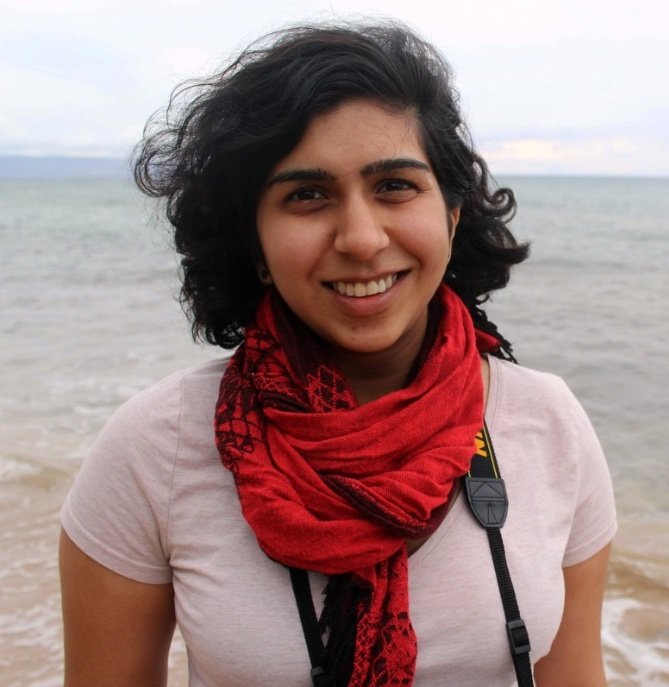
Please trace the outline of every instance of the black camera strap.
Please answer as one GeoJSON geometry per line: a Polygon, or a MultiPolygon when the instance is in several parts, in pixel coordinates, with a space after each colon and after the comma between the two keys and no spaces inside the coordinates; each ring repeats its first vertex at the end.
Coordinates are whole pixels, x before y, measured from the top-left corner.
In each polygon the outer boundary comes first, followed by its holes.
{"type": "MultiPolygon", "coordinates": [[[[533,687],[534,683],[529,655],[531,646],[526,626],[520,615],[515,593],[508,568],[501,532],[508,510],[508,499],[487,427],[485,427],[476,435],[476,452],[472,459],[469,472],[464,477],[466,496],[472,512],[479,523],[486,530],[504,611],[507,636],[519,687],[533,687]]],[[[307,571],[289,567],[291,580],[310,660],[313,687],[335,687],[334,679],[324,668],[325,650],[313,602],[307,571]]]]}
{"type": "Polygon", "coordinates": [[[467,497],[472,513],[482,527],[486,529],[505,617],[509,645],[519,687],[533,687],[534,683],[529,655],[531,647],[527,629],[520,614],[514,589],[508,568],[501,530],[508,511],[508,498],[504,483],[501,476],[488,430],[485,425],[476,437],[476,452],[472,459],[469,472],[465,476],[465,484],[467,497]]]}

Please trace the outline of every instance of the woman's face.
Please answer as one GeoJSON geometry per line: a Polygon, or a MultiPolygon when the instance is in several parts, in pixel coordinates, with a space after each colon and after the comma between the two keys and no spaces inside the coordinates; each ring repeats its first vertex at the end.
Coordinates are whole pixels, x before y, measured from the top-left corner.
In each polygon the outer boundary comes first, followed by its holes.
{"type": "Polygon", "coordinates": [[[443,278],[450,256],[452,239],[460,211],[448,208],[420,140],[418,124],[413,113],[393,111],[368,100],[349,101],[312,120],[299,144],[273,168],[260,198],[257,213],[257,226],[260,243],[273,283],[289,307],[310,328],[333,346],[334,355],[391,353],[412,362],[419,349],[426,330],[428,304],[443,278]]]}

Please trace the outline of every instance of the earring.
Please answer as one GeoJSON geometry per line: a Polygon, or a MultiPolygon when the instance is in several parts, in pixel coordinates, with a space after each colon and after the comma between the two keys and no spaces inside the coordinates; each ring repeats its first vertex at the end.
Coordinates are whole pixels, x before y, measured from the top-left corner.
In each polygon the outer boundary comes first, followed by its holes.
{"type": "Polygon", "coordinates": [[[261,283],[266,286],[269,286],[273,284],[272,278],[266,265],[263,264],[258,266],[257,270],[259,279],[261,283]]]}

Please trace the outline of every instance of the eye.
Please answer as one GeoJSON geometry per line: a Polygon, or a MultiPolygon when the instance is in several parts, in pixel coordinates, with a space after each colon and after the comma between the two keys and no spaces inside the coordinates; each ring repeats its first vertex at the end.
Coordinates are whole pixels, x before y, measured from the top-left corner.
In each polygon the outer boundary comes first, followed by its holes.
{"type": "Polygon", "coordinates": [[[411,187],[409,183],[403,180],[399,179],[391,179],[387,180],[384,180],[380,186],[380,190],[394,191],[405,190],[411,187]]]}
{"type": "Polygon", "coordinates": [[[304,188],[300,188],[291,192],[286,198],[287,202],[302,202],[319,201],[325,199],[325,194],[319,189],[311,187],[306,187],[304,188]]]}
{"type": "Polygon", "coordinates": [[[396,178],[384,179],[377,187],[377,192],[385,198],[394,202],[402,202],[410,199],[416,196],[418,189],[416,185],[408,180],[396,178]]]}

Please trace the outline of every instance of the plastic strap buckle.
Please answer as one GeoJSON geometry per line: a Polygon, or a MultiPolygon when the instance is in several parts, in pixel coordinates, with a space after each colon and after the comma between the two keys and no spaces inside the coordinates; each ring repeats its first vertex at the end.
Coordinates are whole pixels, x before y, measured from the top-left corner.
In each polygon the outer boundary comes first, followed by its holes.
{"type": "Polygon", "coordinates": [[[506,626],[509,642],[512,654],[516,656],[530,652],[531,648],[528,632],[524,621],[520,618],[506,622],[506,626]]]}
{"type": "Polygon", "coordinates": [[[508,499],[503,479],[482,477],[469,477],[465,480],[467,496],[473,513],[481,526],[487,529],[494,529],[501,528],[505,521],[508,509],[508,499]]]}

